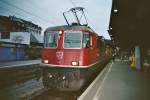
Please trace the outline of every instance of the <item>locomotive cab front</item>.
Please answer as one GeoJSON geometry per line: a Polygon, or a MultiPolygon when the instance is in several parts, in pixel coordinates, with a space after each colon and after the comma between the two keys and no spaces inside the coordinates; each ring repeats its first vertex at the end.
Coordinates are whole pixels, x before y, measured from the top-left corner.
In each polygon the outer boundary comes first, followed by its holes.
{"type": "Polygon", "coordinates": [[[93,44],[93,40],[92,33],[88,32],[81,31],[75,30],[68,30],[64,31],[62,30],[60,31],[47,31],[45,32],[44,43],[44,48],[42,51],[42,63],[45,65],[52,67],[78,67],[82,68],[87,67],[89,66],[86,66],[92,63],[90,60],[90,53],[89,53],[92,48],[93,51],[94,47],[93,44]]]}

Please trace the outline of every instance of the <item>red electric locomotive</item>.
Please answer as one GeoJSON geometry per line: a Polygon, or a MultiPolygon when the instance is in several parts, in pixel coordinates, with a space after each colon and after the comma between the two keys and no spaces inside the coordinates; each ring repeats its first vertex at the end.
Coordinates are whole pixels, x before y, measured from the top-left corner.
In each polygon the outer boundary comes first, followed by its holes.
{"type": "MultiPolygon", "coordinates": [[[[42,68],[44,69],[43,74],[44,75],[43,80],[44,84],[49,85],[49,87],[54,87],[55,89],[64,90],[79,90],[82,86],[91,76],[95,76],[98,71],[102,69],[102,64],[107,61],[109,57],[106,55],[109,55],[104,42],[91,28],[86,25],[82,25],[80,24],[77,16],[77,12],[79,11],[83,11],[83,9],[84,8],[79,7],[77,8],[72,8],[70,11],[76,16],[77,22],[70,25],[66,19],[68,25],[63,26],[51,27],[46,30],[44,36],[44,47],[42,51],[42,68]]],[[[66,20],[65,14],[64,12],[64,16],[66,20]]]]}

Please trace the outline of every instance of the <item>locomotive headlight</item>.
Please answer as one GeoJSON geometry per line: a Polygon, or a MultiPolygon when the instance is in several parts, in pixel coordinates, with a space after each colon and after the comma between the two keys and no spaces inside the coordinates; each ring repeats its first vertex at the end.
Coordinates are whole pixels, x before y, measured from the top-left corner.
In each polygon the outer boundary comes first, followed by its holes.
{"type": "Polygon", "coordinates": [[[63,32],[61,31],[59,31],[60,36],[63,32]]]}
{"type": "Polygon", "coordinates": [[[77,61],[73,61],[71,62],[72,66],[78,66],[79,64],[79,62],[77,61]]]}
{"type": "Polygon", "coordinates": [[[46,63],[50,62],[48,60],[44,60],[44,63],[48,64],[46,63]]]}

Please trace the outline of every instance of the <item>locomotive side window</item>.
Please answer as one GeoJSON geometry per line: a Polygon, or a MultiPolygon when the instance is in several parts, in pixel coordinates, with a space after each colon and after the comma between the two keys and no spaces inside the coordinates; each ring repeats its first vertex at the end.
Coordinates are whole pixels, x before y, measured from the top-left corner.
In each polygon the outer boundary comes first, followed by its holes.
{"type": "Polygon", "coordinates": [[[58,36],[58,32],[47,32],[45,36],[45,47],[56,48],[58,43],[57,44],[58,36]]]}
{"type": "Polygon", "coordinates": [[[81,34],[83,33],[77,32],[65,32],[64,35],[64,48],[81,48],[82,35],[81,34]]]}
{"type": "Polygon", "coordinates": [[[83,35],[83,48],[87,48],[90,47],[90,38],[89,34],[85,33],[83,35]]]}

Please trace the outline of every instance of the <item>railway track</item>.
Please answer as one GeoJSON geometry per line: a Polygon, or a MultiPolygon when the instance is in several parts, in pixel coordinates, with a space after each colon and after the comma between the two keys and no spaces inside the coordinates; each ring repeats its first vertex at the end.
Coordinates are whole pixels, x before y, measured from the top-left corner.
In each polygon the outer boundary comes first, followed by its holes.
{"type": "Polygon", "coordinates": [[[39,66],[38,64],[29,64],[31,65],[24,66],[12,67],[0,69],[0,99],[5,100],[78,100],[76,99],[80,96],[90,83],[84,85],[86,86],[75,92],[66,92],[56,91],[55,89],[51,89],[46,86],[44,86],[43,81],[42,71],[39,66]]]}

